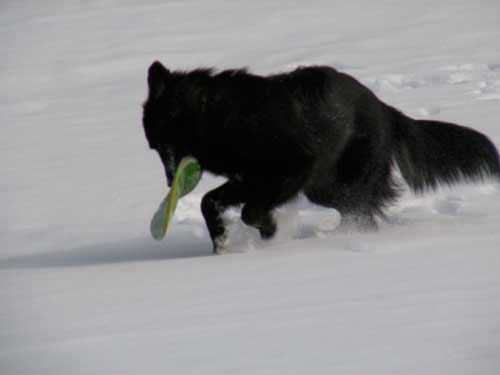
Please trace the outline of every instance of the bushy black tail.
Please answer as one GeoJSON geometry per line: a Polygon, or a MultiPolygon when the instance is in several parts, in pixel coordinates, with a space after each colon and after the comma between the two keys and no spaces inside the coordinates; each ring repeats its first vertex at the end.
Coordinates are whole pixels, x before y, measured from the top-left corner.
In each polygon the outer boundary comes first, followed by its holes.
{"type": "Polygon", "coordinates": [[[412,190],[419,192],[430,189],[434,189],[439,185],[451,185],[463,181],[481,180],[491,177],[500,178],[500,160],[498,152],[492,142],[484,135],[470,128],[444,122],[412,119],[393,108],[389,107],[397,143],[395,157],[404,178],[412,190]]]}

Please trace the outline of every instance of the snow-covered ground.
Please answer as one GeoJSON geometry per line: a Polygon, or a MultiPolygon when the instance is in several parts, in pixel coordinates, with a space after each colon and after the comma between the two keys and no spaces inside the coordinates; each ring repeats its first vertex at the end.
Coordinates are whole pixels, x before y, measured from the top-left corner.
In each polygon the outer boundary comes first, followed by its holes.
{"type": "Polygon", "coordinates": [[[495,183],[465,186],[416,197],[406,192],[376,234],[333,234],[339,215],[299,200],[277,212],[282,230],[274,241],[262,242],[230,213],[233,254],[214,257],[198,206],[204,192],[222,181],[206,175],[200,186],[180,203],[170,234],[159,244],[149,236],[149,220],[166,192],[162,169],[156,155],[147,148],[141,125],[141,104],[146,94],[146,69],[155,58],[172,68],[247,66],[256,73],[278,72],[306,64],[330,64],[359,78],[385,100],[415,117],[451,121],[479,129],[500,146],[500,4],[497,0],[345,1],[112,1],[2,1],[0,5],[0,167],[2,174],[0,181],[0,374],[379,374],[468,374],[491,375],[500,373],[500,186],[495,183]]]}

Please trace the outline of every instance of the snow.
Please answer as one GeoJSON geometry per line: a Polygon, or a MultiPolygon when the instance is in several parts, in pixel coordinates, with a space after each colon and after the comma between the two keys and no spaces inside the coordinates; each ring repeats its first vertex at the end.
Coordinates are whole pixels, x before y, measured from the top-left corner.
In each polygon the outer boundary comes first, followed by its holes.
{"type": "Polygon", "coordinates": [[[335,233],[338,213],[311,205],[302,198],[277,212],[280,228],[277,238],[267,243],[237,220],[238,212],[229,212],[232,254],[214,257],[198,206],[203,193],[223,180],[209,176],[181,202],[167,238],[159,244],[149,237],[149,220],[166,192],[162,168],[156,155],[148,149],[141,126],[141,104],[146,94],[146,69],[156,58],[175,70],[211,65],[220,68],[247,66],[257,74],[284,71],[303,64],[330,64],[357,77],[386,101],[415,117],[451,121],[479,129],[500,146],[500,49],[500,2],[453,0],[408,2],[356,0],[346,1],[119,1],[106,0],[37,2],[5,0],[0,5],[0,86],[0,161],[1,177],[0,259],[0,374],[333,374],[500,374],[500,186],[496,182],[458,187],[420,196],[404,193],[377,234],[335,233]]]}

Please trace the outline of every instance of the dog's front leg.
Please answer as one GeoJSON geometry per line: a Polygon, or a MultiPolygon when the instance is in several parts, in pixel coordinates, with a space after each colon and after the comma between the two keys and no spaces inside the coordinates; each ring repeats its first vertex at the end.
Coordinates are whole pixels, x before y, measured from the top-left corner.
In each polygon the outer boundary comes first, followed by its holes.
{"type": "Polygon", "coordinates": [[[262,239],[269,239],[273,237],[277,229],[277,225],[276,222],[272,216],[271,209],[261,205],[255,204],[249,202],[245,204],[242,210],[241,217],[243,222],[248,225],[253,227],[259,230],[262,239]]]}
{"type": "Polygon", "coordinates": [[[234,206],[243,203],[245,195],[241,184],[230,181],[229,180],[228,182],[217,188],[209,192],[202,198],[201,209],[210,235],[213,243],[213,252],[216,254],[220,254],[227,251],[227,232],[222,217],[224,211],[231,206],[234,206]]]}

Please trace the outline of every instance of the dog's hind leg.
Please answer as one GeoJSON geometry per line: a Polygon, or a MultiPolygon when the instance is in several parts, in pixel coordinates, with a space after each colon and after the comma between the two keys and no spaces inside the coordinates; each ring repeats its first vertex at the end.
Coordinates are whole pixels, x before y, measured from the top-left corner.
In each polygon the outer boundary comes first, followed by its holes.
{"type": "Polygon", "coordinates": [[[390,129],[382,116],[377,117],[377,111],[373,113],[358,115],[356,121],[357,135],[351,138],[337,160],[328,160],[328,156],[324,157],[327,161],[320,159],[316,169],[303,192],[311,202],[328,207],[335,208],[341,215],[341,229],[349,230],[353,228],[360,231],[372,231],[377,229],[377,223],[375,217],[384,217],[382,209],[396,198],[398,192],[397,185],[392,178],[392,147],[390,129]]]}
{"type": "Polygon", "coordinates": [[[221,186],[209,192],[202,198],[201,205],[201,209],[210,235],[213,243],[213,252],[217,254],[224,253],[227,249],[227,235],[225,226],[222,217],[223,212],[228,208],[243,203],[246,195],[243,186],[239,183],[229,181],[221,186]]]}
{"type": "Polygon", "coordinates": [[[340,226],[339,226],[338,230],[342,232],[349,231],[353,229],[363,232],[368,232],[375,231],[379,228],[376,222],[374,213],[369,210],[365,210],[361,209],[357,210],[346,210],[341,207],[337,208],[341,216],[340,226]]]}
{"type": "Polygon", "coordinates": [[[332,184],[334,186],[328,187],[324,187],[321,190],[308,188],[304,193],[310,202],[326,207],[336,209],[339,213],[341,217],[340,225],[338,229],[341,231],[349,231],[353,229],[364,232],[377,230],[377,224],[375,219],[378,209],[371,204],[368,197],[370,193],[363,189],[354,187],[344,188],[338,185],[332,184]]]}
{"type": "Polygon", "coordinates": [[[327,207],[336,209],[341,215],[341,221],[339,231],[355,229],[361,231],[373,231],[377,229],[377,223],[374,217],[385,218],[383,210],[386,206],[394,201],[398,195],[399,189],[391,174],[391,165],[388,163],[378,168],[374,166],[370,175],[361,182],[354,183],[338,182],[331,177],[318,186],[308,186],[304,192],[307,198],[313,203],[327,207]]]}

